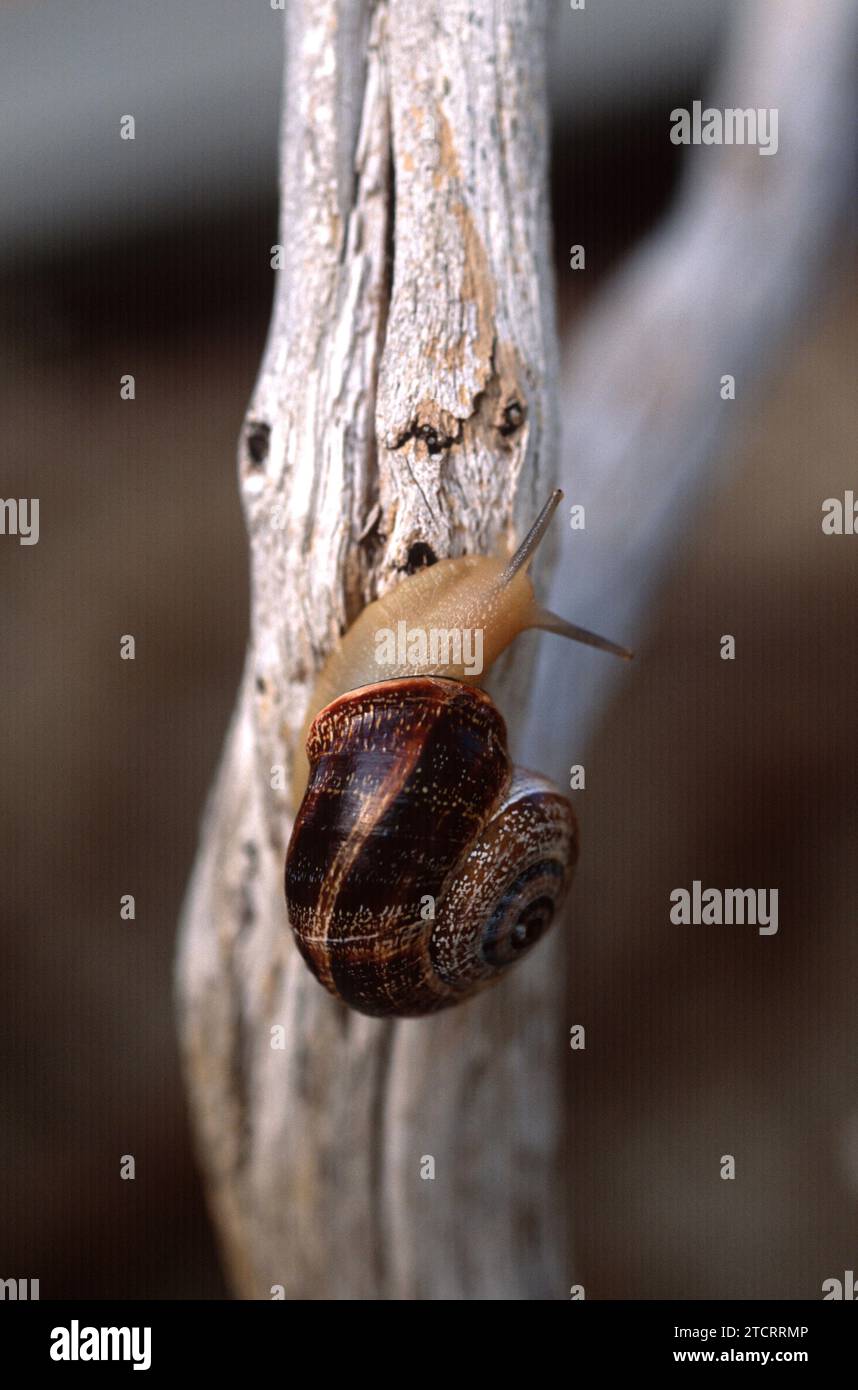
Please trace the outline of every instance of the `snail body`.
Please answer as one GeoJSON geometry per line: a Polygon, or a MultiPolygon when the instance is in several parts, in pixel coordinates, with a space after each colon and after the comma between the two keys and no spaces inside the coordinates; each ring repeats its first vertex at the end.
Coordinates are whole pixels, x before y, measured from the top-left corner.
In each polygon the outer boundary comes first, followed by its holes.
{"type": "Polygon", "coordinates": [[[569,889],[578,852],[577,825],[570,802],[548,780],[511,765],[504,720],[480,685],[496,658],[522,630],[539,626],[627,656],[623,650],[539,608],[526,569],[562,494],[555,493],[511,562],[483,556],[441,561],[419,572],[363,611],[323,670],[311,702],[306,741],[307,781],[287,851],[285,885],[290,925],[303,958],[321,983],[347,1005],[376,1016],[417,1016],[456,1004],[496,980],[542,937],[569,889]],[[482,669],[470,670],[459,654],[435,662],[424,653],[399,652],[379,681],[378,634],[405,622],[424,629],[482,632],[482,669]]]}

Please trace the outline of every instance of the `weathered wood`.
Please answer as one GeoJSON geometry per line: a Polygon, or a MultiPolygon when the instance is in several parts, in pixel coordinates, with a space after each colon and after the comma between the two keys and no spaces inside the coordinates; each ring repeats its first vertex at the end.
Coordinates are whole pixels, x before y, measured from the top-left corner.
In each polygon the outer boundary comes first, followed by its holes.
{"type": "MultiPolygon", "coordinates": [[[[546,144],[541,5],[528,0],[296,1],[289,6],[282,148],[283,268],[278,275],[271,334],[240,450],[241,483],[251,542],[254,608],[246,671],[185,908],[178,970],[183,1053],[212,1206],[237,1291],[262,1298],[278,1283],[294,1298],[564,1298],[572,1278],[564,1241],[563,1196],[572,1178],[559,1172],[562,1076],[568,1058],[561,927],[499,989],[435,1019],[383,1024],[349,1013],[324,993],[298,959],[286,926],[282,889],[289,765],[315,671],[350,619],[428,546],[435,557],[507,545],[554,481],[554,347],[545,191],[546,144]],[[507,434],[513,399],[525,407],[524,425],[507,434]],[[436,1158],[436,1180],[419,1179],[423,1154],[436,1158]],[[271,1025],[285,1029],[285,1050],[270,1047],[271,1025]]],[[[768,160],[753,149],[692,150],[686,190],[670,220],[631,260],[577,337],[563,376],[569,392],[562,479],[588,508],[587,538],[567,536],[551,606],[629,641],[734,418],[718,387],[722,373],[735,373],[745,395],[763,377],[819,268],[838,202],[837,145],[850,110],[846,72],[855,32],[852,0],[761,0],[746,8],[715,101],[781,107],[780,152],[768,160]]],[[[562,781],[606,697],[615,668],[601,653],[578,652],[528,636],[495,686],[521,759],[562,781]]]]}
{"type": "Polygon", "coordinates": [[[289,5],[282,147],[282,267],[265,358],[247,419],[239,466],[252,554],[252,632],[239,704],[210,806],[184,917],[179,973],[184,1058],[212,1205],[237,1290],[260,1298],[281,1283],[288,1297],[560,1297],[567,1281],[558,1157],[562,1111],[558,1068],[564,1049],[558,939],[494,992],[432,1020],[381,1023],[351,1013],[323,992],[297,956],[286,923],[281,874],[288,835],[287,776],[311,681],[325,654],[366,601],[397,581],[409,561],[511,545],[515,518],[530,517],[549,487],[555,350],[547,216],[543,8],[533,0],[437,0],[424,4],[319,0],[289,5]],[[420,1180],[421,1156],[435,1157],[436,1180],[420,1180]],[[285,1050],[270,1047],[271,1025],[285,1028],[285,1050]],[[272,790],[272,767],[285,775],[272,790]]]}

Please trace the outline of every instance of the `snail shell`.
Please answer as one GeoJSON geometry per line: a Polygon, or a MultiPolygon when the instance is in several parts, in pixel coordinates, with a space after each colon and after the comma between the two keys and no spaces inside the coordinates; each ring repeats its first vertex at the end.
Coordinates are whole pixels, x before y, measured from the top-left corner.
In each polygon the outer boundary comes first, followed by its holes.
{"type": "Polygon", "coordinates": [[[321,983],[347,1005],[374,1016],[424,1015],[459,1002],[493,982],[530,950],[549,926],[569,888],[578,852],[576,821],[570,803],[549,781],[510,764],[504,719],[478,684],[499,654],[524,630],[538,627],[626,657],[630,652],[539,607],[527,570],[562,494],[555,492],[512,558],[460,556],[419,572],[364,610],[320,673],[306,724],[306,759],[297,757],[292,794],[297,813],[286,859],[285,888],[290,925],[303,958],[321,983]],[[409,656],[379,682],[375,637],[405,619],[435,630],[479,631],[485,638],[485,669],[472,673],[451,658],[415,668],[409,656]]]}
{"type": "Polygon", "coordinates": [[[369,685],[336,698],[314,720],[308,736],[309,782],[288,849],[285,880],[289,919],[302,956],[322,984],[351,1007],[371,1015],[419,1016],[450,1006],[486,987],[526,954],[548,928],[569,887],[577,857],[577,826],[570,802],[546,780],[510,765],[504,720],[489,697],[478,688],[440,677],[409,677],[369,685]]]}

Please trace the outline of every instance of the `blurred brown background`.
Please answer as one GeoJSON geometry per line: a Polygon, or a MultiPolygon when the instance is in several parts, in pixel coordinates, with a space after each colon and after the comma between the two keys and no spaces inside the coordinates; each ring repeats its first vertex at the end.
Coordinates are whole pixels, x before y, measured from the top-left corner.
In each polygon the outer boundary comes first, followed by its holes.
{"type": "MultiPolygon", "coordinates": [[[[235,441],[265,337],[272,285],[267,250],[276,237],[274,158],[278,91],[269,78],[251,91],[265,131],[237,128],[227,167],[260,163],[258,180],[179,182],[161,206],[130,163],[113,177],[111,214],[93,226],[77,206],[61,234],[37,222],[5,238],[0,263],[0,495],[41,498],[39,545],[1,537],[3,956],[0,1277],[39,1277],[42,1297],[226,1297],[191,1149],[174,1036],[171,971],[177,917],[242,661],[248,606],[245,543],[234,478],[235,441]],[[136,401],[119,400],[119,377],[135,374],[136,401]],[[119,660],[121,634],[135,634],[136,661],[119,660]],[[136,1181],[119,1180],[121,1155],[136,1156],[136,1181]],[[123,893],[136,895],[136,921],[119,920],[123,893]]],[[[858,484],[854,462],[857,317],[854,247],[845,229],[826,283],[762,396],[737,412],[728,484],[686,535],[635,664],[587,759],[584,856],[577,885],[570,1018],[587,1023],[588,1050],[570,1059],[569,1185],[574,1195],[579,1278],[590,1298],[809,1297],[858,1260],[858,1048],[853,999],[858,986],[856,740],[858,537],[822,535],[820,502],[858,484]],[[668,892],[697,878],[721,886],[780,886],[780,935],[762,941],[752,928],[670,929],[668,892]],[[717,655],[721,632],[737,635],[742,675],[717,655]],[[737,1182],[716,1181],[720,1154],[737,1155],[737,1182]]],[[[663,84],[570,112],[557,100],[553,187],[562,327],[665,207],[676,184],[679,152],[663,138],[667,111],[693,98],[719,38],[704,27],[676,51],[663,84]],[[566,272],[566,247],[588,244],[587,278],[566,272]]],[[[136,100],[106,104],[105,122],[156,100],[141,74],[136,100]]],[[[77,167],[97,206],[95,160],[82,136],[77,167]]],[[[190,5],[204,43],[203,9],[190,5]]],[[[130,64],[131,40],[113,58],[130,64]]]]}

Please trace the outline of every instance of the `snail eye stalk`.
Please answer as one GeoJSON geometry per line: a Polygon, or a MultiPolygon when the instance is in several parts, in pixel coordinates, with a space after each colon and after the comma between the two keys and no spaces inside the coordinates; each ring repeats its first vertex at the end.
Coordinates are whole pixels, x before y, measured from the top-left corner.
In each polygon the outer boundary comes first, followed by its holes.
{"type": "MultiPolygon", "coordinates": [[[[562,490],[556,489],[551,495],[519,547],[500,576],[499,584],[502,588],[508,586],[516,575],[531,562],[537,549],[545,535],[554,514],[563,496],[562,490]]],[[[601,636],[574,624],[548,610],[536,607],[535,617],[530,626],[543,630],[557,633],[570,639],[628,660],[632,659],[633,652],[601,636]]]]}

